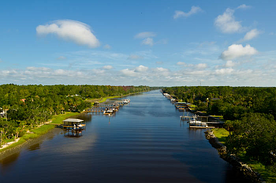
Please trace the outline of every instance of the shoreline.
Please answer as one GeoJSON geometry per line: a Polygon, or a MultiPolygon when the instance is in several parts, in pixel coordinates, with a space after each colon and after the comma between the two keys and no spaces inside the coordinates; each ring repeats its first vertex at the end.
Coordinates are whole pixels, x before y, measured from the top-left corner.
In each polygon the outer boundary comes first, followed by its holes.
{"type": "Polygon", "coordinates": [[[255,171],[248,165],[242,162],[233,154],[228,154],[226,150],[227,148],[224,144],[220,143],[218,139],[214,134],[212,131],[207,131],[203,133],[205,133],[205,137],[214,148],[217,149],[218,153],[222,159],[228,162],[229,163],[240,173],[247,179],[255,183],[263,183],[265,182],[259,173],[255,171]]]}
{"type": "Polygon", "coordinates": [[[76,116],[80,114],[81,113],[74,113],[68,112],[70,113],[61,114],[53,116],[51,120],[48,122],[44,122],[44,124],[36,128],[31,130],[32,131],[28,133],[26,132],[22,137],[18,138],[14,141],[7,143],[9,145],[2,145],[5,147],[0,148],[0,160],[3,159],[2,156],[6,151],[10,151],[10,149],[18,148],[20,145],[20,147],[29,141],[40,137],[41,136],[46,134],[56,127],[54,126],[56,125],[66,118],[70,117],[71,116],[76,116]]]}
{"type": "MultiPolygon", "coordinates": [[[[48,122],[44,122],[44,124],[34,129],[32,129],[33,131],[38,130],[48,125],[48,129],[45,129],[41,134],[40,132],[36,133],[25,133],[22,137],[18,138],[15,140],[8,143],[4,145],[5,147],[0,148],[0,160],[1,160],[15,153],[21,149],[24,146],[47,134],[55,129],[56,125],[59,125],[66,118],[74,116],[77,116],[83,113],[85,111],[83,111],[79,113],[68,112],[64,114],[61,114],[53,116],[51,120],[48,122]]],[[[144,92],[138,92],[136,93],[131,93],[126,95],[105,97],[96,99],[88,99],[88,101],[91,100],[92,105],[93,106],[94,105],[92,102],[97,101],[100,103],[106,102],[107,100],[117,98],[121,98],[132,95],[138,94],[144,92]]]]}
{"type": "Polygon", "coordinates": [[[30,139],[26,141],[24,141],[24,143],[19,144],[13,147],[6,149],[5,150],[0,152],[0,161],[1,161],[6,158],[14,154],[19,153],[24,149],[29,148],[33,145],[37,144],[38,143],[43,142],[44,139],[51,137],[58,133],[60,133],[60,129],[56,128],[49,130],[48,132],[33,139],[30,139]]]}

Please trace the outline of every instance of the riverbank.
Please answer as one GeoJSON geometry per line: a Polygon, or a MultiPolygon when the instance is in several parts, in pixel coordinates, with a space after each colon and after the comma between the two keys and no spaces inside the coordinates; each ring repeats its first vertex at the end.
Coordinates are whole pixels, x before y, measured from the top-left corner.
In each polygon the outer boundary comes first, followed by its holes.
{"type": "MultiPolygon", "coordinates": [[[[81,113],[69,112],[64,113],[66,114],[61,114],[53,116],[52,119],[40,126],[34,129],[30,130],[30,132],[28,133],[26,133],[21,137],[4,145],[0,149],[0,159],[3,159],[2,154],[4,154],[4,152],[8,150],[9,150],[11,153],[13,148],[18,148],[20,145],[20,147],[26,142],[31,139],[34,139],[39,137],[47,133],[51,130],[55,128],[56,125],[58,125],[62,124],[63,120],[70,117],[79,115],[81,113]]],[[[92,103],[93,102],[95,102],[102,103],[108,100],[108,99],[119,98],[125,97],[131,95],[136,94],[138,93],[130,93],[130,94],[119,96],[111,96],[98,99],[89,99],[85,100],[92,103]]]]}
{"type": "Polygon", "coordinates": [[[9,145],[4,147],[0,148],[0,158],[1,160],[1,155],[7,150],[21,145],[28,141],[28,140],[36,138],[42,135],[47,133],[51,130],[55,128],[55,125],[60,124],[61,124],[63,120],[69,117],[79,115],[79,113],[67,112],[66,114],[62,114],[53,116],[51,120],[48,121],[50,122],[45,122],[44,125],[42,125],[34,129],[30,130],[30,132],[26,133],[21,137],[15,140],[16,141],[9,142],[9,145]]]}
{"type": "MultiPolygon", "coordinates": [[[[223,159],[228,162],[240,173],[246,178],[252,182],[261,183],[265,182],[262,176],[263,174],[258,173],[258,172],[249,165],[244,163],[237,157],[233,154],[228,154],[227,152],[227,148],[224,144],[227,136],[227,133],[225,129],[221,130],[217,130],[217,129],[213,131],[212,130],[208,131],[205,132],[206,139],[208,140],[213,147],[217,149],[218,153],[222,159],[223,159]],[[215,136],[217,135],[218,137],[215,136]]],[[[268,181],[268,182],[272,182],[269,178],[268,181]]]]}

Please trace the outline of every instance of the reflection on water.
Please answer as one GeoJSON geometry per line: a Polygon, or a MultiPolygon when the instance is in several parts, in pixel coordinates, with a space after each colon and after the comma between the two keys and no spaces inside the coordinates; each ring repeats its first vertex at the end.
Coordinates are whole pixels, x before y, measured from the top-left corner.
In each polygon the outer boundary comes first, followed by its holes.
{"type": "Polygon", "coordinates": [[[139,95],[127,97],[131,100],[130,104],[123,107],[117,112],[116,116],[107,116],[91,114],[83,114],[78,117],[86,121],[86,129],[80,138],[66,138],[60,129],[50,135],[52,139],[45,138],[28,148],[21,151],[16,158],[9,158],[2,160],[12,162],[10,163],[1,163],[0,167],[1,173],[0,178],[0,182],[17,182],[23,180],[28,183],[37,182],[104,182],[141,183],[154,182],[158,183],[165,182],[169,183],[184,182],[228,182],[246,182],[234,172],[231,166],[220,158],[217,152],[204,137],[204,130],[190,130],[186,122],[180,121],[179,117],[183,113],[176,110],[172,104],[157,91],[153,91],[139,95]]]}
{"type": "MultiPolygon", "coordinates": [[[[39,149],[40,149],[40,143],[38,143],[33,145],[29,147],[28,146],[28,150],[33,151],[39,149]]],[[[53,138],[48,139],[50,140],[53,138]]]]}
{"type": "Polygon", "coordinates": [[[4,170],[5,168],[3,167],[7,167],[13,164],[18,158],[20,154],[20,152],[16,153],[15,153],[11,155],[6,158],[1,160],[0,162],[1,164],[1,168],[2,166],[4,170]]]}

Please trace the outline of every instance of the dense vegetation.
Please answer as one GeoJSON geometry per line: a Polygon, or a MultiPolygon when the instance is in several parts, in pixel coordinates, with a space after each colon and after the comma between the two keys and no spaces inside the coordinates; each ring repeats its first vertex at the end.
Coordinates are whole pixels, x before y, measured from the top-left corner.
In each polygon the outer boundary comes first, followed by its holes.
{"type": "Polygon", "coordinates": [[[214,114],[223,116],[224,120],[226,120],[225,127],[229,132],[229,136],[224,136],[226,146],[229,153],[234,153],[244,161],[253,165],[260,164],[265,167],[261,171],[266,172],[265,176],[272,181],[276,181],[276,123],[274,119],[276,116],[276,88],[272,87],[230,87],[226,86],[214,87],[207,87],[203,86],[191,87],[183,86],[185,87],[176,87],[164,88],[163,91],[170,94],[179,100],[191,103],[196,105],[196,110],[203,111],[210,115],[214,114]]]}
{"type": "Polygon", "coordinates": [[[22,86],[11,84],[0,85],[0,111],[2,114],[2,118],[0,115],[0,130],[2,133],[1,138],[1,142],[16,138],[23,135],[27,131],[47,121],[54,115],[61,114],[68,111],[73,112],[78,112],[82,111],[86,108],[91,107],[91,103],[86,101],[86,99],[107,97],[108,96],[120,96],[132,93],[141,92],[149,90],[149,87],[145,86],[140,86],[136,87],[132,86],[107,86],[85,85],[55,85],[51,86],[33,85],[28,85],[22,86]]]}
{"type": "Polygon", "coordinates": [[[223,115],[225,120],[234,120],[241,119],[245,113],[262,113],[271,114],[276,118],[276,88],[269,87],[265,88],[255,87],[231,87],[227,86],[211,87],[204,86],[190,87],[185,86],[183,87],[172,87],[162,89],[166,92],[169,93],[177,98],[178,100],[182,100],[197,105],[197,110],[203,111],[207,111],[208,114],[214,114],[223,115]]]}

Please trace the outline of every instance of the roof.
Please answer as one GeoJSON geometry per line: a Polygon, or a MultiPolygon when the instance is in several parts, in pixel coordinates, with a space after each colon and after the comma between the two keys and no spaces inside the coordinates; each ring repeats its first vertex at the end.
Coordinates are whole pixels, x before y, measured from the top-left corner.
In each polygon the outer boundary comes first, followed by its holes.
{"type": "Polygon", "coordinates": [[[84,121],[85,120],[71,118],[67,118],[69,119],[63,120],[63,122],[68,122],[71,123],[69,122],[74,123],[80,123],[84,121]]]}

